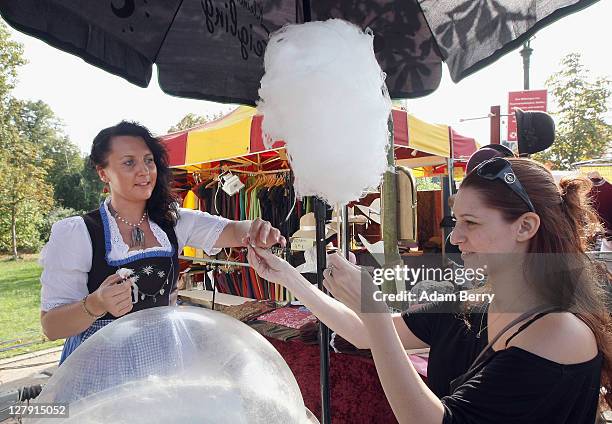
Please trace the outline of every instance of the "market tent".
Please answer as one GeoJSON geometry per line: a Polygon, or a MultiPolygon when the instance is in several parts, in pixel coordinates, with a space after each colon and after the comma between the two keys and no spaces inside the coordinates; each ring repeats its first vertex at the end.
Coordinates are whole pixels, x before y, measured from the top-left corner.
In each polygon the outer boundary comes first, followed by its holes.
{"type": "Polygon", "coordinates": [[[460,134],[450,127],[442,124],[431,124],[401,110],[393,110],[395,141],[395,148],[396,164],[414,169],[414,176],[419,177],[446,173],[447,159],[452,157],[456,162],[456,172],[461,173],[469,156],[477,150],[479,146],[475,139],[460,134]]]}
{"type": "Polygon", "coordinates": [[[451,135],[453,154],[453,159],[462,161],[466,162],[473,153],[480,147],[474,138],[472,138],[459,134],[455,130],[451,128],[451,135]]]}
{"type": "MultiPolygon", "coordinates": [[[[256,115],[257,109],[246,106],[241,106],[228,114],[216,120],[182,131],[169,134],[161,137],[168,151],[170,166],[183,168],[191,171],[201,169],[203,164],[242,157],[257,153],[263,153],[267,151],[263,143],[261,131],[262,115],[256,115]]],[[[276,143],[281,149],[284,143],[276,143]]]]}
{"type": "Polygon", "coordinates": [[[398,159],[403,156],[410,157],[415,157],[414,151],[419,152],[423,155],[431,155],[445,157],[450,157],[450,148],[449,127],[445,125],[435,124],[428,123],[400,109],[394,109],[393,113],[395,145],[396,149],[396,157],[399,153],[398,159]],[[409,151],[397,152],[397,148],[410,148],[412,151],[409,151]]]}
{"type": "MultiPolygon", "coordinates": [[[[262,116],[257,114],[257,109],[247,106],[240,106],[229,114],[217,120],[186,130],[169,134],[161,137],[168,150],[170,165],[191,171],[207,168],[210,163],[243,158],[242,162],[252,160],[251,156],[256,155],[263,163],[281,155],[285,160],[282,140],[274,143],[272,149],[265,149],[261,132],[262,116]]],[[[453,151],[453,158],[469,157],[477,148],[475,140],[458,134],[447,125],[431,124],[419,119],[403,110],[394,108],[392,112],[394,121],[394,141],[396,156],[400,164],[411,167],[433,166],[444,164],[453,151]]]]}

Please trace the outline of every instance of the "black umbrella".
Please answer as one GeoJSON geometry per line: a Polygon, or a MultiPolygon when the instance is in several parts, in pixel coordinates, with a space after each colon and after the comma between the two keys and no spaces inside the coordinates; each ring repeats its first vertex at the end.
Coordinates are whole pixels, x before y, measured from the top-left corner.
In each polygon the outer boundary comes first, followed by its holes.
{"type": "Polygon", "coordinates": [[[9,24],[58,48],[82,57],[86,61],[144,88],[150,83],[153,63],[158,66],[160,88],[168,94],[231,103],[254,104],[263,72],[263,56],[269,34],[285,24],[332,18],[341,18],[373,31],[376,56],[387,76],[387,84],[392,98],[407,98],[423,96],[435,90],[441,78],[441,62],[446,60],[455,83],[520,45],[539,29],[563,16],[595,3],[596,0],[363,0],[58,0],[2,0],[0,4],[0,13],[9,24]]]}
{"type": "MultiPolygon", "coordinates": [[[[457,82],[515,48],[541,28],[568,14],[593,4],[594,0],[430,0],[168,0],[1,0],[0,13],[9,24],[62,50],[78,55],[88,62],[142,87],[149,85],[153,64],[157,64],[160,88],[168,94],[231,103],[255,104],[259,83],[264,72],[263,57],[269,34],[286,24],[333,18],[341,18],[374,32],[374,49],[379,63],[388,76],[386,80],[391,98],[409,98],[427,95],[438,87],[441,76],[441,61],[447,61],[453,81],[457,82]]],[[[322,423],[329,423],[329,393],[327,385],[327,343],[322,342],[322,423]]],[[[322,234],[324,222],[323,205],[317,205],[317,233],[322,234]]],[[[319,246],[318,274],[320,279],[325,262],[323,248],[319,246]]],[[[321,335],[322,341],[327,339],[326,333],[321,335]]]]}

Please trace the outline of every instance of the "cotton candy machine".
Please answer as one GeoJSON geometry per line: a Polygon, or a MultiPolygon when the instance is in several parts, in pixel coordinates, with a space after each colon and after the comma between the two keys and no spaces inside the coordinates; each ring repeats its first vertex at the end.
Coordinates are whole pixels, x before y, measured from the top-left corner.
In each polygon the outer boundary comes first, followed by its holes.
{"type": "Polygon", "coordinates": [[[210,423],[258,423],[275,424],[298,423],[311,424],[319,421],[306,409],[296,380],[282,357],[263,337],[246,325],[221,313],[195,307],[158,307],[137,312],[124,317],[103,328],[82,344],[59,368],[35,402],[67,402],[69,406],[69,418],[41,419],[41,423],[57,422],[68,423],[182,423],[187,422],[210,423]]]}

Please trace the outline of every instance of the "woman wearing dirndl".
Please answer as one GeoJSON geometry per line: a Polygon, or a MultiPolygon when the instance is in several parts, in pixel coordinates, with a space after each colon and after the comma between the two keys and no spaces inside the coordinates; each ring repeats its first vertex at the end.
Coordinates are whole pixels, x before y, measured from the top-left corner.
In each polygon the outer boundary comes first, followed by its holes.
{"type": "Polygon", "coordinates": [[[94,139],[89,159],[111,194],[95,211],[59,221],[53,225],[49,241],[42,251],[40,260],[43,270],[41,277],[41,321],[44,333],[51,340],[66,338],[60,364],[64,361],[79,345],[98,330],[118,318],[129,313],[149,308],[176,304],[178,269],[178,253],[187,245],[203,249],[209,256],[218,253],[222,248],[244,246],[251,243],[266,248],[278,243],[284,246],[285,242],[279,231],[265,221],[233,221],[198,211],[178,208],[176,200],[172,194],[172,180],[165,148],[144,126],[124,121],[115,126],[102,130],[94,139]]]}

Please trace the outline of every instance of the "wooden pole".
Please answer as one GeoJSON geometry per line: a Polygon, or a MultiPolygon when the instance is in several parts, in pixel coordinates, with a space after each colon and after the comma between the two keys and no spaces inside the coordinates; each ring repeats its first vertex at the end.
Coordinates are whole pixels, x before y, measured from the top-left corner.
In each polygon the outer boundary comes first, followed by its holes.
{"type": "Polygon", "coordinates": [[[491,111],[490,124],[490,144],[500,144],[500,127],[501,109],[499,105],[497,106],[491,106],[490,113],[491,111]]]}
{"type": "MultiPolygon", "coordinates": [[[[384,246],[384,268],[392,268],[402,264],[402,260],[398,250],[397,219],[398,199],[397,194],[397,182],[395,170],[394,143],[394,128],[392,114],[391,112],[388,119],[389,137],[389,146],[387,154],[387,162],[388,166],[383,178],[382,201],[382,235],[384,246]]],[[[397,293],[397,287],[395,279],[384,281],[381,287],[383,293],[397,293]]]]}

